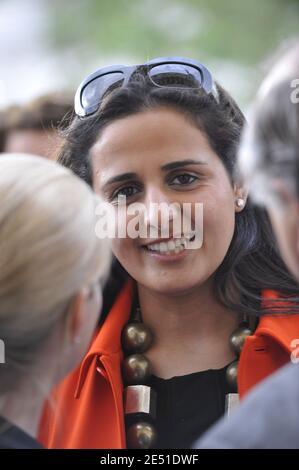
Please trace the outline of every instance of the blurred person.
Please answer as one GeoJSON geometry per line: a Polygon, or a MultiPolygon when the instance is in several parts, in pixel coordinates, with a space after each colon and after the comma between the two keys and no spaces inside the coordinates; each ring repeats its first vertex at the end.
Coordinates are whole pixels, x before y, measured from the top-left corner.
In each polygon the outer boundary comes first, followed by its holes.
{"type": "Polygon", "coordinates": [[[5,152],[9,153],[16,152],[34,154],[54,160],[56,159],[57,150],[61,143],[61,138],[59,132],[67,126],[72,116],[73,104],[69,94],[53,93],[36,98],[23,105],[14,105],[7,109],[0,112],[0,152],[5,152]]]}
{"type": "MultiPolygon", "coordinates": [[[[240,167],[247,180],[254,201],[267,208],[283,258],[293,276],[299,281],[299,41],[282,56],[271,69],[260,88],[249,124],[244,134],[240,152],[240,167]]],[[[222,421],[197,442],[196,447],[203,448],[242,448],[299,449],[299,334],[294,329],[291,342],[292,350],[292,363],[255,388],[244,401],[241,407],[227,420],[222,421]]]]}
{"type": "Polygon", "coordinates": [[[141,224],[156,235],[115,237],[111,242],[114,255],[113,289],[107,297],[103,320],[91,348],[98,357],[97,364],[85,359],[80,373],[74,372],[55,392],[56,411],[45,410],[40,437],[46,446],[54,448],[186,448],[224,414],[226,398],[230,405],[237,391],[241,398],[257,383],[289,361],[293,334],[299,334],[298,285],[287,271],[276,248],[268,217],[264,210],[253,205],[235,170],[237,149],[244,122],[243,114],[229,94],[216,82],[204,65],[189,58],[158,58],[137,67],[113,66],[97,70],[83,81],[76,94],[76,117],[68,130],[59,160],[92,186],[109,204],[126,230],[133,221],[132,210],[134,203],[142,204],[141,224]],[[170,235],[164,235],[162,217],[154,218],[153,205],[176,203],[176,213],[170,216],[170,235]],[[174,222],[182,213],[184,203],[191,205],[189,220],[195,232],[175,231],[174,222]],[[199,202],[203,204],[203,244],[192,249],[192,240],[197,234],[195,206],[199,202]],[[152,407],[155,394],[157,407],[152,407]],[[120,200],[126,201],[120,209],[120,200]]]}
{"type": "MultiPolygon", "coordinates": [[[[71,172],[57,164],[36,156],[12,154],[3,154],[0,159],[0,337],[5,353],[5,362],[0,364],[0,448],[40,448],[36,438],[42,407],[51,388],[79,364],[87,350],[101,309],[102,297],[100,282],[104,282],[108,272],[110,259],[107,241],[98,239],[95,233],[95,208],[99,201],[88,186],[71,172]]],[[[55,408],[55,401],[50,404],[55,408]]]]}
{"type": "Polygon", "coordinates": [[[205,434],[194,444],[194,448],[203,449],[299,449],[299,364],[287,364],[254,388],[243,401],[240,407],[229,417],[222,419],[205,434]]]}

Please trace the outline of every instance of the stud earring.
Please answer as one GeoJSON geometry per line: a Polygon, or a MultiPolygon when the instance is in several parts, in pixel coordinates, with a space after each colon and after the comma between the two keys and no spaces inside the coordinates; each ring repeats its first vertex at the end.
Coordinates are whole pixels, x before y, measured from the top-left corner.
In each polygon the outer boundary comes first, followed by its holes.
{"type": "Polygon", "coordinates": [[[243,198],[237,198],[236,203],[237,207],[240,208],[244,207],[245,202],[243,198]]]}

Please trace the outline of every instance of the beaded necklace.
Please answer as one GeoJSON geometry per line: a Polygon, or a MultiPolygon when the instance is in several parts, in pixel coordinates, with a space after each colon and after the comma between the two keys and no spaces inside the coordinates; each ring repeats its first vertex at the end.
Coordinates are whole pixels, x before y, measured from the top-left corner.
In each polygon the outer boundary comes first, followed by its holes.
{"type": "MultiPolygon", "coordinates": [[[[137,306],[134,316],[124,328],[122,332],[122,345],[126,355],[122,364],[122,374],[125,385],[124,394],[124,408],[126,425],[127,447],[132,448],[150,449],[154,447],[157,440],[157,431],[155,426],[156,414],[156,407],[157,399],[155,390],[151,386],[146,385],[151,375],[151,367],[150,362],[144,353],[150,348],[153,340],[153,334],[149,327],[142,322],[140,308],[137,306]]],[[[229,341],[231,347],[237,358],[227,367],[226,374],[226,379],[234,393],[230,393],[226,395],[226,412],[229,414],[233,407],[238,403],[237,382],[238,361],[244,344],[247,337],[253,334],[249,326],[249,322],[244,318],[237,329],[231,335],[229,341]]]]}

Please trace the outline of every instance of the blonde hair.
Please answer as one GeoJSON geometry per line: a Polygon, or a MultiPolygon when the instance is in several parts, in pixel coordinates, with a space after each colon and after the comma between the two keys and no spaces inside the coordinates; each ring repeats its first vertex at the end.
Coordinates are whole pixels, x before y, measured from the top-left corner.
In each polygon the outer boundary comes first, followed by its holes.
{"type": "Polygon", "coordinates": [[[0,394],[5,389],[4,376],[12,370],[30,363],[36,350],[49,333],[58,320],[62,317],[75,294],[79,292],[82,287],[92,285],[107,276],[110,264],[110,251],[107,241],[98,239],[95,232],[96,217],[95,208],[99,200],[88,186],[70,171],[55,163],[39,157],[27,155],[2,154],[0,159],[0,337],[5,343],[5,364],[0,364],[0,394]]]}

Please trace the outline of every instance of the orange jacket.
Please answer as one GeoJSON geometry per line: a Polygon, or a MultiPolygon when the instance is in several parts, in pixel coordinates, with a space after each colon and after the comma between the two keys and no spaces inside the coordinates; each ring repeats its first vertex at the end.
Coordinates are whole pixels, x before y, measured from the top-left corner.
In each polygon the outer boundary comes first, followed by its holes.
{"type": "MultiPolygon", "coordinates": [[[[123,288],[102,327],[97,334],[80,368],[67,377],[54,393],[50,405],[46,406],[40,429],[40,440],[46,447],[55,448],[106,448],[113,449],[126,447],[123,406],[123,388],[120,365],[123,357],[120,334],[130,315],[133,289],[132,283],[128,282],[123,288]]],[[[299,314],[294,315],[277,315],[262,317],[254,334],[247,338],[240,357],[238,372],[238,389],[241,397],[254,385],[290,360],[291,346],[292,339],[299,338],[299,314]]],[[[270,291],[264,295],[270,297],[274,294],[270,291]]]]}

